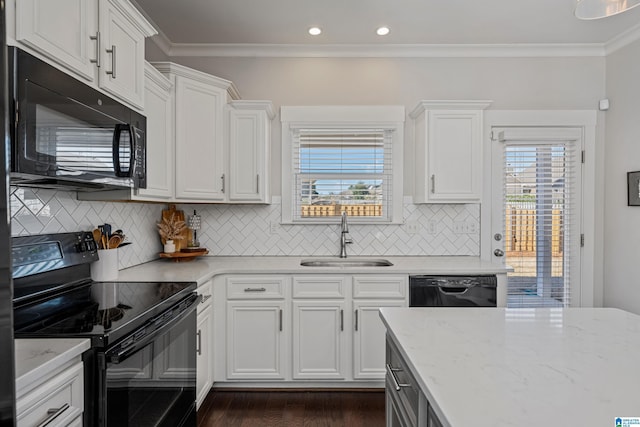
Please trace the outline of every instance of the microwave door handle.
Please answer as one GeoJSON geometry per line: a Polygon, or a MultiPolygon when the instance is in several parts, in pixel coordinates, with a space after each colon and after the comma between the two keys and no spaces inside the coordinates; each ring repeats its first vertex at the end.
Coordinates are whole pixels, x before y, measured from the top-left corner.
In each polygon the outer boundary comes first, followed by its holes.
{"type": "Polygon", "coordinates": [[[135,146],[135,134],[131,125],[124,124],[116,124],[114,131],[112,148],[114,172],[117,177],[129,177],[133,176],[133,170],[135,163],[135,154],[134,150],[135,146]],[[124,130],[128,130],[130,138],[129,137],[130,150],[129,167],[128,172],[123,172],[121,167],[119,153],[122,133],[124,130]]]}
{"type": "Polygon", "coordinates": [[[128,176],[130,177],[134,177],[134,170],[136,162],[136,153],[135,149],[137,145],[136,136],[134,126],[130,125],[126,125],[129,133],[130,155],[129,163],[128,176]]]}
{"type": "Polygon", "coordinates": [[[112,145],[112,155],[114,172],[117,177],[122,177],[122,172],[120,162],[119,154],[120,146],[120,140],[122,132],[122,129],[124,125],[120,124],[116,124],[114,129],[112,145]]]}

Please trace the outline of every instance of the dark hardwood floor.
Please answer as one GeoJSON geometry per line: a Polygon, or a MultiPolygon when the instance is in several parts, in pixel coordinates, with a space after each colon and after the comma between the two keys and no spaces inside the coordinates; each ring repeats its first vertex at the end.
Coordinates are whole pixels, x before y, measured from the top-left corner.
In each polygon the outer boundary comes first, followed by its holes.
{"type": "Polygon", "coordinates": [[[215,390],[210,392],[198,411],[198,427],[229,427],[238,426],[247,427],[262,426],[345,427],[383,427],[385,423],[385,405],[384,390],[368,391],[332,391],[323,390],[319,391],[298,390],[284,391],[251,391],[215,390]]]}

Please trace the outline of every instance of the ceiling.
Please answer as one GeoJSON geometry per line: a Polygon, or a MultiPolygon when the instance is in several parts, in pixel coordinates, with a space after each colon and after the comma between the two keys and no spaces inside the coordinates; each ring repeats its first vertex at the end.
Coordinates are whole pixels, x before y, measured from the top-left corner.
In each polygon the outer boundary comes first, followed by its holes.
{"type": "Polygon", "coordinates": [[[572,15],[577,0],[284,0],[134,0],[144,13],[157,27],[170,45],[191,44],[322,45],[461,45],[542,44],[606,44],[624,34],[640,29],[640,8],[636,8],[619,15],[592,21],[580,21],[572,15]],[[391,28],[390,34],[384,37],[376,36],[375,31],[381,24],[391,28]],[[320,36],[311,36],[306,32],[310,26],[319,26],[324,30],[320,36]]]}

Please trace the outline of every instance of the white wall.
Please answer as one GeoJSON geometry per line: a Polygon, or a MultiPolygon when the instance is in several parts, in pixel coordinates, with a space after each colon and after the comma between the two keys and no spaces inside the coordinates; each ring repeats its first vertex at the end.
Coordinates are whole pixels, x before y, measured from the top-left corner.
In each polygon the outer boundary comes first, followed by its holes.
{"type": "Polygon", "coordinates": [[[640,272],[638,268],[640,264],[640,207],[627,207],[627,195],[626,172],[640,170],[640,79],[640,40],[609,55],[606,64],[606,93],[611,106],[606,115],[605,148],[605,202],[604,225],[604,306],[618,307],[640,314],[640,272]]]}

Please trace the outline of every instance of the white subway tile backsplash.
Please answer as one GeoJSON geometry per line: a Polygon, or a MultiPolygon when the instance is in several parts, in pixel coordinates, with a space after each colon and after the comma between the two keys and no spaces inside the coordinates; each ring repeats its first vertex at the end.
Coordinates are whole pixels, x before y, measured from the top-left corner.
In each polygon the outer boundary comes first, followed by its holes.
{"type": "MultiPolygon", "coordinates": [[[[162,249],[156,226],[166,205],[158,204],[78,201],[74,192],[11,187],[12,236],[22,235],[90,230],[105,222],[122,229],[133,244],[119,249],[119,265],[123,268],[156,259],[162,249]]],[[[195,208],[202,217],[202,229],[197,233],[201,246],[208,248],[211,255],[229,256],[336,256],[339,252],[339,225],[300,225],[280,224],[281,206],[276,196],[272,205],[178,205],[188,216],[195,208]]],[[[350,233],[354,243],[348,247],[348,254],[369,256],[436,255],[479,256],[480,205],[474,204],[436,205],[415,205],[406,200],[404,207],[405,225],[371,225],[351,224],[350,233]],[[455,224],[466,224],[466,232],[460,232],[455,224]],[[407,225],[411,223],[414,228],[409,232],[407,225]]]]}

